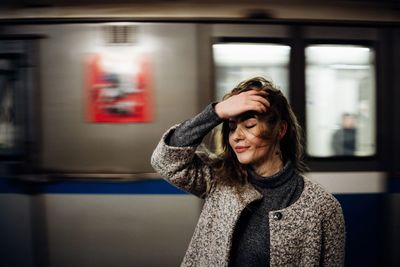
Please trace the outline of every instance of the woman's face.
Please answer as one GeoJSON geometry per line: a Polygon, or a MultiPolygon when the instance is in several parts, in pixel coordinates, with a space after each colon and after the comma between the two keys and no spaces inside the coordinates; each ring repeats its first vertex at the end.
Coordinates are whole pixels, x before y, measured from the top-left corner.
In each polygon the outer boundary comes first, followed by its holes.
{"type": "Polygon", "coordinates": [[[267,156],[271,148],[271,144],[267,139],[263,138],[265,131],[268,131],[268,127],[265,122],[258,121],[260,120],[254,116],[247,116],[241,117],[229,120],[229,143],[236,155],[239,162],[243,164],[258,165],[263,164],[267,160],[267,156]]]}

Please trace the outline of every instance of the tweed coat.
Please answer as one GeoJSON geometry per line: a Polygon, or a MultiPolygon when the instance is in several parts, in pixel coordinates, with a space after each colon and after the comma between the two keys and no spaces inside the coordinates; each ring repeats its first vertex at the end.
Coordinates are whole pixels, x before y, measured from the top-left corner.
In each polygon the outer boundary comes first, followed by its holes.
{"type": "MultiPolygon", "coordinates": [[[[236,224],[243,209],[251,202],[263,197],[252,185],[246,185],[244,192],[240,196],[233,187],[211,182],[213,178],[213,170],[207,162],[196,150],[196,146],[186,147],[179,147],[169,146],[166,142],[166,138],[176,126],[174,126],[165,133],[153,153],[151,159],[152,167],[171,183],[183,190],[205,199],[203,207],[198,222],[181,266],[190,266],[213,267],[228,266],[233,234],[236,224]],[[211,191],[206,190],[211,185],[213,186],[211,191]]],[[[304,189],[298,200],[287,208],[269,212],[270,240],[270,266],[344,266],[345,227],[342,210],[340,205],[336,199],[317,184],[304,177],[304,189]]]]}

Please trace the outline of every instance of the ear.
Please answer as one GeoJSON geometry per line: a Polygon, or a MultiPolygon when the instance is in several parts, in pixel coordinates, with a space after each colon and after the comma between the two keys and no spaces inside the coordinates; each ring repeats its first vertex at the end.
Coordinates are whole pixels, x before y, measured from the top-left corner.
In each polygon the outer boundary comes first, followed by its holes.
{"type": "Polygon", "coordinates": [[[287,131],[288,123],[285,121],[281,121],[279,128],[279,130],[278,139],[281,140],[285,135],[287,131]]]}

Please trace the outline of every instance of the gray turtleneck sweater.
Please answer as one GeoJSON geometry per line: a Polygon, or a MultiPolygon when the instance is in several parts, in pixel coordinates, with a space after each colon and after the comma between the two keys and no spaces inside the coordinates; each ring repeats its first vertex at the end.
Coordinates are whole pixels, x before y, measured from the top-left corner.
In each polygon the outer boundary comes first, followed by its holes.
{"type": "MultiPolygon", "coordinates": [[[[291,205],[299,198],[304,187],[304,182],[301,176],[296,173],[290,161],[285,163],[284,168],[273,176],[263,177],[256,174],[250,167],[248,168],[249,180],[254,187],[263,194],[263,198],[250,204],[242,213],[235,228],[230,256],[230,266],[244,266],[248,267],[263,266],[269,266],[270,245],[269,224],[269,219],[268,214],[270,211],[282,209],[291,205]]],[[[184,122],[172,132],[167,141],[169,145],[176,146],[191,146],[200,144],[205,135],[222,121],[213,110],[212,104],[209,104],[203,111],[193,118],[184,122]]]]}

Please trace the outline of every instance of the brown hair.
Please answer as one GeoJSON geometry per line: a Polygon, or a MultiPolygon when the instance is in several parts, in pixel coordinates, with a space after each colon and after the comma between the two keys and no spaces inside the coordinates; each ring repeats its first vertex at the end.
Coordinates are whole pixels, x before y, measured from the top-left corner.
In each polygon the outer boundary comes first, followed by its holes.
{"type": "MultiPolygon", "coordinates": [[[[290,160],[296,172],[300,174],[305,172],[307,169],[303,159],[304,151],[302,130],[285,96],[271,82],[262,77],[256,77],[239,83],[230,93],[224,95],[223,100],[246,91],[253,90],[262,90],[268,92],[266,97],[270,104],[270,106],[265,113],[256,115],[262,121],[266,122],[270,129],[263,134],[263,138],[269,138],[273,146],[280,145],[281,155],[284,162],[290,160]],[[287,128],[286,133],[280,141],[278,137],[279,126],[284,120],[287,124],[287,128]]],[[[229,133],[230,131],[228,121],[224,121],[222,127],[222,142],[223,150],[219,158],[221,159],[217,165],[217,174],[219,182],[237,187],[237,186],[244,185],[248,182],[247,172],[243,165],[238,160],[234,152],[229,143],[229,133]]]]}

